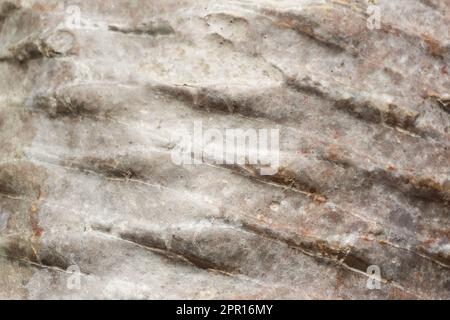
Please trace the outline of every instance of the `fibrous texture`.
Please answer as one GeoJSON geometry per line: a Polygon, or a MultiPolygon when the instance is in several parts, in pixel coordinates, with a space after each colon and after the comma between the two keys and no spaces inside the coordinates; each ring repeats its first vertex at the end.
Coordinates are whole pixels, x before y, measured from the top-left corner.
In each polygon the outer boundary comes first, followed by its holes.
{"type": "Polygon", "coordinates": [[[14,299],[71,298],[206,299],[264,299],[281,298],[308,299],[450,299],[450,134],[450,40],[449,36],[450,2],[446,0],[233,0],[171,0],[99,1],[13,0],[0,3],[0,298],[14,299]],[[204,161],[194,164],[175,164],[172,153],[180,146],[173,133],[182,128],[192,129],[195,123],[201,123],[204,129],[279,130],[279,163],[273,175],[262,175],[256,164],[204,161]],[[374,279],[368,270],[380,270],[379,278],[374,279]]]}

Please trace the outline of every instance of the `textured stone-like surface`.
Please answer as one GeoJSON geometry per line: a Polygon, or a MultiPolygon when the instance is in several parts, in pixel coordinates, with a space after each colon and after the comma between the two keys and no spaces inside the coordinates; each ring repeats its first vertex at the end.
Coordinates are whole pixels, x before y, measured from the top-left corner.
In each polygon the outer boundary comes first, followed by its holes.
{"type": "Polygon", "coordinates": [[[0,298],[207,298],[285,298],[330,299],[381,298],[394,299],[417,298],[450,299],[450,236],[449,227],[450,173],[449,128],[450,71],[449,4],[448,0],[380,0],[381,30],[367,29],[367,1],[348,0],[148,1],[85,1],[13,0],[0,3],[0,298]],[[174,130],[200,120],[210,128],[280,128],[281,169],[273,176],[260,176],[252,167],[211,165],[177,166],[171,160],[174,130]],[[367,290],[367,268],[371,264],[380,266],[383,279],[380,290],[367,290]],[[67,288],[68,266],[77,265],[82,271],[80,290],[67,288]],[[65,24],[71,4],[81,8],[81,27],[65,24]]]}

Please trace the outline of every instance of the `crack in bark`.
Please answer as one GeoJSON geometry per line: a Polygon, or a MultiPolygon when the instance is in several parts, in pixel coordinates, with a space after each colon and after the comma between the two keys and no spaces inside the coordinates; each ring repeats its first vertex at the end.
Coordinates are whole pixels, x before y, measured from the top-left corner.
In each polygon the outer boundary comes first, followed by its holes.
{"type": "Polygon", "coordinates": [[[161,255],[176,262],[182,262],[186,264],[203,270],[217,272],[227,276],[232,276],[235,270],[231,270],[222,265],[195,255],[193,253],[186,251],[174,249],[166,245],[164,240],[155,238],[150,236],[140,236],[130,233],[121,233],[117,236],[114,235],[106,229],[101,227],[95,226],[93,230],[113,239],[124,241],[150,251],[161,255]]]}
{"type": "Polygon", "coordinates": [[[162,20],[152,21],[141,24],[137,26],[129,26],[109,25],[108,28],[111,31],[125,34],[144,35],[154,36],[161,35],[168,35],[176,33],[168,21],[162,20]]]}
{"type": "MultiPolygon", "coordinates": [[[[61,268],[61,267],[49,264],[42,263],[36,262],[26,259],[19,258],[6,255],[0,254],[1,257],[11,260],[23,263],[42,269],[50,270],[61,273],[69,274],[73,274],[73,272],[71,272],[61,268]]],[[[88,276],[91,274],[81,271],[78,273],[83,276],[88,276]]]]}

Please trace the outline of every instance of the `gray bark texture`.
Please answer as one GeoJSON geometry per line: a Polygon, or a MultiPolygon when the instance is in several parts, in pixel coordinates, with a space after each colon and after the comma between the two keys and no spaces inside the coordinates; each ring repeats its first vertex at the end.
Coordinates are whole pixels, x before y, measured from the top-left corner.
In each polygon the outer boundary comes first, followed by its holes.
{"type": "Polygon", "coordinates": [[[85,1],[69,0],[0,0],[0,299],[450,299],[450,65],[450,2],[446,0],[183,0],[85,1]],[[273,175],[261,175],[260,164],[207,161],[191,165],[174,163],[173,154],[181,142],[173,135],[182,128],[192,129],[196,122],[206,129],[279,130],[279,165],[273,175]],[[370,272],[380,269],[379,279],[370,272]]]}

